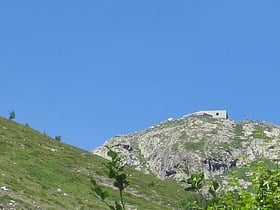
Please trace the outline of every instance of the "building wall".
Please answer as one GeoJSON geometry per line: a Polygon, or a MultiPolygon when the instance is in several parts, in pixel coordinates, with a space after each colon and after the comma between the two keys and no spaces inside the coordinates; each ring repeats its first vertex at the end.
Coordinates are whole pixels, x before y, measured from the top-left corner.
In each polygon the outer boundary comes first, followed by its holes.
{"type": "Polygon", "coordinates": [[[206,111],[200,111],[195,113],[195,114],[200,115],[206,114],[212,116],[214,118],[228,119],[228,114],[226,110],[208,110],[206,111]]]}

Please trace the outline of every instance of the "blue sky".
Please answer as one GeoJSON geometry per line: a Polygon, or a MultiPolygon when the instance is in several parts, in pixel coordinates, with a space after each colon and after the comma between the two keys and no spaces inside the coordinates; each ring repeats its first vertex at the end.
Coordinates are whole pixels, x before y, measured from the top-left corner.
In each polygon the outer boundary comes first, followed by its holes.
{"type": "Polygon", "coordinates": [[[265,1],[255,0],[215,0],[211,1],[191,0],[166,1],[162,0],[122,1],[109,0],[96,1],[86,0],[82,1],[66,0],[30,1],[11,0],[0,2],[0,40],[1,102],[0,115],[8,117],[11,110],[16,111],[16,121],[28,124],[34,128],[51,136],[61,135],[63,142],[88,150],[99,146],[115,135],[129,133],[144,129],[170,117],[178,118],[186,114],[205,109],[227,109],[231,119],[238,120],[248,119],[268,121],[280,125],[279,111],[280,103],[279,93],[280,45],[280,1],[276,0],[265,1]]]}

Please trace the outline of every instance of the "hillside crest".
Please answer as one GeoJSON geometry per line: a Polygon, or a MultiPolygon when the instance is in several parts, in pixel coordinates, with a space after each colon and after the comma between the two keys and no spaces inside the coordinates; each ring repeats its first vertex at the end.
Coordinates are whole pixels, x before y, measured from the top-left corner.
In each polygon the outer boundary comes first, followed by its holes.
{"type": "MultiPolygon", "coordinates": [[[[27,125],[22,125],[10,120],[0,117],[0,146],[1,156],[0,161],[1,165],[0,170],[0,209],[38,209],[42,210],[51,209],[104,209],[104,204],[93,195],[90,182],[91,178],[95,179],[103,189],[107,189],[111,196],[106,200],[110,203],[114,203],[118,193],[113,186],[106,174],[106,160],[89,152],[74,147],[54,139],[31,128],[27,125]]],[[[167,182],[161,180],[153,176],[143,174],[130,168],[126,168],[126,172],[129,176],[129,186],[126,191],[124,197],[128,198],[127,203],[128,209],[149,209],[153,210],[172,209],[180,209],[180,200],[186,199],[190,193],[184,191],[184,189],[175,183],[167,182]]]]}
{"type": "Polygon", "coordinates": [[[168,179],[173,178],[180,180],[184,175],[184,170],[199,171],[203,171],[208,176],[221,175],[226,171],[233,167],[240,167],[246,163],[250,163],[258,158],[266,157],[270,159],[277,158],[278,154],[280,130],[278,126],[264,122],[254,121],[245,121],[237,122],[233,120],[225,118],[216,118],[208,114],[199,112],[177,119],[170,119],[144,130],[131,134],[115,136],[109,140],[102,146],[94,150],[93,153],[108,159],[104,146],[106,145],[119,152],[123,159],[125,165],[132,167],[145,173],[151,173],[162,179],[168,179]]]}

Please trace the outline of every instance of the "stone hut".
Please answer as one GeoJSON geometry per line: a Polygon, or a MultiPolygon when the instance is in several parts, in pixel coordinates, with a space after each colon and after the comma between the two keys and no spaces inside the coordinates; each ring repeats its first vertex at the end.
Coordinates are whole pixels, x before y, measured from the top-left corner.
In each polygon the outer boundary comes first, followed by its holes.
{"type": "Polygon", "coordinates": [[[209,110],[205,111],[199,111],[194,113],[194,114],[199,115],[208,115],[213,117],[214,118],[224,119],[228,119],[228,114],[227,110],[209,110]]]}

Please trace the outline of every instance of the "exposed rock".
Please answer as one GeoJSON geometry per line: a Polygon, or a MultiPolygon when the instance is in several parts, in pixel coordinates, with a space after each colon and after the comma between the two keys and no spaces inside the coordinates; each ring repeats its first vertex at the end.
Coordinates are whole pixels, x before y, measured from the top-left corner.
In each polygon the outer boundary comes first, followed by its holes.
{"type": "Polygon", "coordinates": [[[204,171],[207,176],[221,175],[227,170],[233,167],[239,167],[244,164],[252,161],[259,157],[277,158],[279,150],[280,140],[279,142],[280,131],[279,127],[268,123],[251,121],[237,122],[227,119],[215,119],[205,115],[201,116],[189,115],[179,119],[173,119],[171,118],[166,121],[142,131],[127,135],[120,135],[113,138],[108,141],[102,146],[92,152],[108,159],[106,145],[121,154],[124,164],[146,173],[152,173],[162,179],[168,179],[170,178],[181,179],[184,174],[185,169],[193,171],[204,171]]]}
{"type": "Polygon", "coordinates": [[[7,192],[9,189],[8,190],[7,186],[2,186],[1,189],[2,191],[7,192]]]}
{"type": "Polygon", "coordinates": [[[11,210],[11,207],[16,207],[16,202],[14,200],[10,200],[8,204],[8,205],[10,208],[11,210]]]}
{"type": "Polygon", "coordinates": [[[58,188],[57,187],[57,192],[60,193],[64,192],[63,191],[62,189],[58,188]]]}

